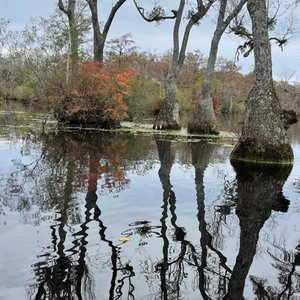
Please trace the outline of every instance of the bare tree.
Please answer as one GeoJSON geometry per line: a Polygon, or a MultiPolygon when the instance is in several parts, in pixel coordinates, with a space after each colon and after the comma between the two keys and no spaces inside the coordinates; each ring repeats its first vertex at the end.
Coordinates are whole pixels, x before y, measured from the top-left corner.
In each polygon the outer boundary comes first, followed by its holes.
{"type": "Polygon", "coordinates": [[[219,44],[222,36],[225,31],[228,27],[231,22],[239,13],[247,1],[248,0],[240,0],[236,3],[232,3],[233,9],[228,13],[225,12],[229,9],[229,4],[227,0],[220,0],[220,4],[219,9],[217,22],[213,37],[211,43],[209,55],[206,68],[205,78],[201,88],[200,95],[199,99],[196,105],[196,108],[192,116],[189,120],[188,127],[189,132],[210,133],[217,134],[215,122],[215,117],[212,100],[210,96],[213,76],[215,68],[216,63],[219,44]]]}
{"type": "Polygon", "coordinates": [[[127,0],[118,0],[112,7],[108,17],[105,23],[104,24],[103,30],[100,29],[100,25],[98,13],[98,0],[86,0],[89,6],[91,12],[94,38],[93,37],[94,43],[94,60],[96,61],[103,62],[104,58],[104,49],[108,33],[116,13],[126,1],[127,0]]]}
{"type": "Polygon", "coordinates": [[[285,115],[282,110],[273,85],[272,72],[271,50],[268,32],[268,16],[267,12],[266,1],[258,0],[248,0],[248,10],[252,20],[253,47],[255,63],[254,68],[254,84],[248,96],[241,138],[231,154],[231,160],[238,160],[249,161],[257,163],[287,163],[291,164],[293,161],[293,152],[288,139],[286,130],[295,119],[285,115]]]}
{"type": "Polygon", "coordinates": [[[13,90],[9,91],[8,96],[19,99],[27,99],[36,98],[43,99],[47,94],[47,86],[55,68],[60,60],[65,55],[67,46],[65,32],[65,27],[61,19],[57,15],[53,15],[47,18],[43,18],[39,17],[30,19],[24,28],[16,31],[13,31],[3,25],[0,30],[1,42],[5,50],[1,53],[0,57],[1,65],[7,72],[5,80],[11,80],[13,90]],[[18,79],[21,75],[22,80],[18,79]]]}
{"type": "Polygon", "coordinates": [[[163,16],[164,11],[160,6],[156,6],[152,12],[147,17],[143,8],[137,5],[135,0],[134,1],[138,10],[144,19],[149,22],[162,20],[163,19],[167,19],[175,18],[173,30],[173,43],[172,56],[167,76],[164,83],[165,97],[163,104],[153,126],[156,129],[180,129],[179,112],[179,103],[176,94],[177,87],[176,82],[177,77],[184,63],[186,51],[191,30],[194,25],[198,24],[201,19],[205,16],[215,1],[207,1],[197,0],[193,7],[188,13],[186,18],[188,20],[184,28],[183,36],[181,42],[179,37],[181,25],[184,17],[184,9],[188,1],[180,0],[177,10],[171,10],[174,16],[163,16]]]}

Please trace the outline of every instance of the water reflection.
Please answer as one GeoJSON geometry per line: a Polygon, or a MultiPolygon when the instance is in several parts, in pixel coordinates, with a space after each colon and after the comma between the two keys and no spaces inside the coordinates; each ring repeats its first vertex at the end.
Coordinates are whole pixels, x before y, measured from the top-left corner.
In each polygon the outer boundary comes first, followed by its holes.
{"type": "Polygon", "coordinates": [[[260,231],[268,218],[270,217],[272,210],[283,212],[287,212],[289,204],[289,200],[284,197],[282,192],[283,186],[291,170],[291,167],[273,167],[263,166],[263,167],[239,164],[234,166],[237,174],[238,192],[236,213],[240,222],[240,245],[238,254],[236,258],[236,262],[228,285],[228,292],[225,299],[242,299],[246,279],[255,254],[260,231]]]}
{"type": "Polygon", "coordinates": [[[28,299],[233,299],[243,299],[246,285],[253,287],[252,295],[258,299],[288,299],[300,292],[299,256],[299,241],[292,241],[294,249],[274,238],[263,257],[273,266],[278,278],[278,283],[252,268],[259,241],[262,229],[274,212],[288,213],[289,201],[283,194],[283,187],[291,169],[250,168],[242,165],[235,165],[236,179],[228,180],[226,172],[232,172],[227,160],[226,148],[201,142],[181,143],[156,137],[142,137],[88,132],[67,134],[51,134],[32,140],[25,137],[20,148],[21,156],[15,160],[13,166],[1,175],[0,217],[9,211],[18,212],[27,217],[22,222],[39,228],[48,242],[36,250],[37,257],[31,267],[35,277],[26,286],[28,299]],[[151,204],[144,208],[134,199],[148,194],[152,193],[151,204]],[[112,200],[119,199],[120,211],[108,211],[110,206],[119,209],[112,200]],[[134,191],[140,181],[143,191],[134,191]],[[32,207],[37,207],[38,213],[32,214],[32,207]],[[122,200],[129,206],[123,211],[122,200]],[[234,228],[238,234],[227,233],[234,228]],[[231,243],[236,243],[238,248],[231,247],[231,243]],[[189,186],[182,188],[181,181],[189,186]],[[234,227],[238,221],[240,227],[234,227]],[[24,156],[24,148],[28,149],[24,156]]]}
{"type": "MultiPolygon", "coordinates": [[[[86,218],[85,222],[81,226],[82,230],[80,239],[73,233],[73,242],[74,246],[70,249],[66,249],[65,244],[69,230],[66,229],[70,226],[69,220],[80,222],[79,216],[74,218],[74,215],[70,213],[70,208],[72,204],[73,185],[75,173],[75,165],[74,161],[67,161],[66,166],[66,180],[64,184],[63,191],[59,198],[54,201],[58,204],[57,216],[54,220],[55,224],[50,226],[51,230],[51,235],[52,245],[47,248],[50,249],[38,257],[42,258],[47,257],[46,261],[41,261],[33,265],[33,269],[36,276],[38,284],[30,287],[32,299],[55,299],[59,298],[68,299],[82,299],[82,291],[88,295],[87,299],[95,299],[92,285],[93,281],[89,274],[89,270],[85,262],[86,249],[87,225],[90,220],[90,209],[93,205],[95,198],[92,191],[88,191],[86,199],[86,210],[85,214],[86,218]]],[[[59,158],[64,160],[64,156],[59,158]]]]}
{"type": "MultiPolygon", "coordinates": [[[[57,177],[52,175],[60,174],[56,180],[60,181],[64,176],[66,179],[58,198],[53,195],[57,193],[52,193],[51,198],[54,202],[52,206],[58,208],[58,216],[55,220],[55,225],[51,226],[52,245],[50,253],[44,253],[39,257],[54,257],[50,259],[33,265],[38,283],[35,299],[96,299],[94,292],[94,280],[86,263],[86,257],[88,246],[88,230],[92,222],[98,223],[99,239],[111,249],[110,261],[112,273],[111,278],[111,285],[109,291],[109,299],[116,299],[121,298],[126,288],[127,299],[134,299],[133,293],[134,289],[131,279],[135,274],[129,263],[122,264],[120,256],[120,244],[115,244],[106,237],[106,227],[101,219],[101,210],[97,203],[98,197],[97,193],[98,187],[98,182],[102,182],[98,194],[117,193],[129,186],[130,180],[126,178],[126,162],[121,158],[126,146],[126,140],[122,141],[106,134],[98,134],[96,139],[88,134],[84,135],[61,135],[55,136],[48,136],[45,141],[44,157],[54,166],[66,166],[64,170],[55,170],[51,175],[51,179],[57,177]],[[74,187],[82,191],[87,184],[85,203],[84,220],[73,216],[71,224],[67,221],[72,215],[71,211],[77,211],[77,208],[70,210],[73,197],[74,187]],[[66,228],[72,224],[80,224],[80,230],[71,233],[73,246],[67,250],[65,246],[67,232],[66,228]],[[124,285],[127,280],[128,287],[124,285]]],[[[50,187],[55,188],[56,184],[50,187]]]]}
{"type": "Polygon", "coordinates": [[[269,284],[267,279],[257,276],[250,276],[250,279],[253,285],[254,292],[258,299],[293,299],[294,295],[300,292],[300,272],[296,270],[300,265],[300,246],[299,241],[297,245],[293,251],[289,251],[282,247],[274,243],[274,248],[275,252],[274,254],[270,252],[269,253],[273,260],[273,264],[274,268],[278,270],[278,280],[281,286],[279,287],[274,287],[269,284]]]}
{"type": "MultiPolygon", "coordinates": [[[[195,169],[195,176],[196,196],[198,212],[197,214],[199,225],[199,230],[201,234],[200,243],[201,248],[200,259],[200,263],[198,267],[199,278],[199,282],[198,284],[201,295],[204,299],[210,299],[219,298],[223,296],[226,290],[228,279],[232,271],[226,264],[227,259],[213,244],[213,237],[208,229],[208,225],[205,218],[205,200],[204,177],[205,170],[207,169],[214,147],[208,144],[192,144],[192,151],[193,165],[195,169]]],[[[215,235],[221,234],[220,232],[216,232],[215,235]]]]}
{"type": "Polygon", "coordinates": [[[158,173],[163,191],[163,195],[162,216],[160,220],[161,224],[161,236],[163,241],[162,252],[162,262],[157,263],[155,267],[156,270],[159,274],[161,283],[160,287],[161,287],[160,299],[180,299],[181,293],[181,286],[183,283],[184,279],[187,275],[185,272],[185,264],[190,260],[189,256],[193,249],[192,245],[185,239],[186,233],[184,228],[177,225],[176,206],[176,197],[171,185],[170,177],[171,169],[174,162],[175,156],[174,148],[171,142],[157,139],[156,141],[160,164],[160,168],[158,173]],[[168,210],[170,211],[171,217],[170,222],[173,229],[172,239],[173,243],[170,243],[168,235],[168,228],[167,224],[168,210]],[[180,247],[179,253],[173,257],[171,254],[175,243],[179,243],[180,247]]]}

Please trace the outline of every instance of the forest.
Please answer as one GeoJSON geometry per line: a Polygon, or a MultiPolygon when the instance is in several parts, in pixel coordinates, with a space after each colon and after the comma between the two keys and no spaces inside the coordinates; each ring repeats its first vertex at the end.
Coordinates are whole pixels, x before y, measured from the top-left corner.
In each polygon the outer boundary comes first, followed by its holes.
{"type": "Polygon", "coordinates": [[[154,23],[158,26],[163,22],[171,22],[174,31],[170,32],[173,42],[164,53],[157,54],[141,51],[132,37],[136,32],[126,33],[118,38],[108,39],[111,26],[129,0],[114,1],[105,10],[109,12],[106,18],[100,13],[107,4],[96,0],[58,0],[56,10],[49,18],[33,17],[22,30],[11,30],[9,20],[2,18],[0,22],[1,53],[0,60],[0,101],[12,100],[25,102],[34,110],[43,109],[61,124],[68,124],[101,128],[119,128],[123,120],[152,123],[155,130],[178,130],[185,126],[190,133],[219,135],[219,131],[215,116],[245,113],[244,123],[239,145],[244,145],[241,155],[249,157],[249,151],[263,153],[273,143],[271,153],[281,153],[274,161],[290,161],[292,155],[285,134],[290,125],[296,122],[296,116],[300,111],[299,84],[290,82],[288,77],[275,81],[272,76],[271,44],[284,48],[295,31],[296,22],[291,17],[294,8],[298,5],[298,1],[251,1],[243,0],[175,1],[171,7],[162,1],[149,2],[133,0],[135,12],[140,15],[140,22],[154,23]],[[201,50],[201,36],[199,40],[199,49],[187,51],[191,30],[196,30],[210,18],[214,20],[214,28],[208,55],[201,50]],[[232,61],[217,54],[224,33],[238,36],[241,42],[234,56],[232,61]],[[247,74],[242,73],[239,63],[239,56],[247,57],[254,52],[255,63],[253,71],[247,74]],[[281,29],[278,21],[283,15],[290,20],[288,25],[281,29]],[[266,99],[259,101],[257,95],[263,90],[266,99]],[[264,136],[254,134],[260,127],[264,128],[264,136]],[[257,13],[251,7],[257,7],[261,10],[257,13]],[[266,114],[270,116],[270,122],[264,118],[266,114]],[[272,133],[282,131],[277,137],[272,133]],[[251,91],[255,94],[251,100],[251,91]]]}

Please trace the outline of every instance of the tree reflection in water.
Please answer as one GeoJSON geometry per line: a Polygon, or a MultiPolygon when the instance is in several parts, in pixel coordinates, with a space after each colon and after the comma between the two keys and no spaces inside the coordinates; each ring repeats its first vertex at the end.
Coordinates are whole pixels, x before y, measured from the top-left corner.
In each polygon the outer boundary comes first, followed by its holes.
{"type": "Polygon", "coordinates": [[[290,172],[290,168],[251,168],[247,166],[236,166],[237,178],[237,205],[236,212],[240,220],[241,231],[240,238],[240,248],[233,271],[226,265],[227,259],[214,245],[214,238],[208,230],[205,213],[204,173],[208,166],[213,150],[213,146],[205,144],[192,143],[191,147],[192,153],[192,160],[195,170],[195,179],[198,210],[197,214],[201,236],[200,241],[200,251],[190,242],[185,239],[186,234],[183,228],[176,225],[176,198],[170,180],[170,174],[175,155],[170,141],[156,141],[161,165],[159,175],[163,189],[163,200],[161,224],[161,234],[163,241],[163,261],[155,266],[160,273],[161,287],[161,299],[181,299],[181,286],[184,276],[184,263],[194,266],[197,271],[199,290],[203,299],[242,299],[246,277],[255,254],[259,233],[265,222],[270,216],[272,210],[286,212],[288,208],[289,201],[282,195],[282,188],[290,172]],[[173,241],[181,243],[181,250],[175,259],[170,257],[170,250],[173,246],[169,241],[166,222],[168,206],[171,214],[171,224],[175,230],[174,232],[173,241]]]}
{"type": "Polygon", "coordinates": [[[161,286],[161,299],[180,299],[181,285],[186,274],[185,275],[184,261],[186,256],[188,257],[190,251],[189,242],[184,239],[186,234],[184,228],[180,227],[176,224],[177,218],[175,211],[176,209],[176,198],[170,180],[171,169],[175,158],[175,152],[170,141],[161,140],[157,139],[156,141],[160,163],[159,176],[163,190],[163,195],[162,216],[160,220],[161,224],[161,235],[163,242],[163,246],[162,251],[163,255],[162,262],[157,263],[155,269],[160,274],[161,286]],[[170,244],[167,233],[168,228],[166,222],[168,214],[168,206],[170,206],[171,220],[171,224],[175,229],[173,237],[175,242],[180,242],[181,246],[179,254],[173,259],[170,254],[172,247],[170,244]]]}
{"type": "MultiPolygon", "coordinates": [[[[213,245],[213,236],[209,233],[207,223],[205,217],[205,203],[204,180],[204,173],[208,166],[214,147],[208,144],[193,143],[191,146],[192,154],[192,160],[195,170],[196,197],[198,210],[197,214],[199,225],[199,230],[201,234],[200,243],[201,250],[200,259],[200,264],[197,269],[199,278],[198,285],[201,295],[205,299],[221,298],[226,290],[226,285],[229,277],[232,271],[226,264],[227,258],[217,249],[213,245]],[[217,263],[212,263],[208,261],[210,256],[210,259],[215,257],[217,263]]],[[[196,258],[193,259],[196,263],[196,258]]]]}
{"type": "Polygon", "coordinates": [[[285,246],[275,241],[268,253],[274,267],[277,271],[279,283],[275,286],[259,274],[248,275],[256,251],[260,231],[273,211],[287,212],[289,201],[282,195],[282,189],[290,170],[286,168],[252,168],[242,165],[235,165],[236,181],[232,183],[225,182],[222,195],[224,201],[216,206],[205,192],[204,178],[214,153],[215,146],[201,142],[194,142],[181,148],[179,153],[176,142],[155,138],[152,145],[156,146],[160,164],[158,174],[162,191],[162,205],[159,211],[160,216],[153,226],[149,220],[137,221],[132,219],[128,229],[121,232],[125,238],[138,236],[138,247],[141,252],[151,248],[151,243],[157,246],[157,237],[161,243],[160,259],[150,255],[140,264],[135,261],[136,257],[127,256],[122,240],[117,242],[110,238],[101,210],[100,199],[107,193],[118,193],[127,188],[131,183],[126,170],[135,170],[137,174],[144,174],[154,161],[153,152],[148,160],[149,143],[135,143],[132,138],[121,138],[106,134],[92,134],[83,135],[79,134],[50,135],[44,137],[41,153],[31,170],[18,165],[17,171],[11,174],[3,191],[8,192],[1,196],[7,206],[12,202],[9,198],[13,191],[15,199],[21,199],[26,205],[17,203],[12,209],[22,210],[37,204],[42,212],[56,211],[51,227],[51,245],[42,251],[38,262],[32,266],[37,282],[28,287],[30,299],[98,299],[97,286],[102,288],[106,285],[98,281],[91,264],[91,238],[102,248],[108,249],[108,260],[109,270],[95,269],[108,275],[109,287],[104,293],[108,299],[134,299],[138,280],[144,279],[143,285],[148,286],[151,292],[143,291],[146,299],[187,299],[192,288],[200,299],[243,299],[244,286],[248,276],[257,299],[288,299],[300,291],[299,256],[299,243],[295,242],[295,251],[288,251],[285,246]],[[194,214],[200,238],[189,240],[189,232],[180,223],[178,205],[174,188],[171,181],[171,173],[176,155],[190,162],[195,174],[196,210],[194,214]],[[230,214],[234,204],[240,224],[240,245],[235,264],[230,265],[224,251],[218,240],[222,236],[222,230],[225,220],[222,216],[230,214]],[[79,192],[84,194],[84,206],[77,203],[79,192]],[[21,187],[20,180],[24,179],[33,184],[26,186],[27,190],[21,187]],[[211,207],[215,207],[215,219],[208,213],[211,207]],[[138,160],[147,162],[142,166],[138,166],[138,160]],[[89,229],[96,229],[97,235],[93,234],[89,229]],[[26,175],[20,175],[21,170],[26,170],[26,175]]]}
{"type": "MultiPolygon", "coordinates": [[[[236,262],[228,286],[228,292],[225,299],[242,299],[246,279],[255,254],[260,231],[266,221],[270,216],[272,211],[288,212],[289,201],[284,197],[282,192],[283,186],[292,168],[288,166],[277,167],[236,164],[234,166],[237,175],[238,195],[236,213],[240,222],[240,245],[238,254],[236,258],[236,262]]],[[[252,281],[255,282],[254,277],[252,277],[252,281]]]]}
{"type": "Polygon", "coordinates": [[[230,269],[226,264],[226,257],[212,245],[212,235],[208,232],[205,217],[204,174],[212,154],[214,146],[200,143],[192,143],[191,147],[192,151],[192,163],[195,168],[195,177],[198,212],[197,214],[199,226],[199,230],[201,234],[200,247],[200,252],[198,246],[186,239],[186,233],[184,228],[177,225],[176,204],[176,197],[170,181],[170,176],[171,170],[175,157],[174,147],[170,141],[156,139],[160,163],[159,176],[163,189],[163,199],[161,225],[161,235],[163,242],[162,252],[163,254],[162,262],[156,264],[155,270],[159,272],[161,284],[160,289],[160,299],[182,299],[182,295],[185,278],[192,275],[187,272],[188,267],[193,268],[198,279],[198,287],[203,299],[210,299],[211,287],[209,284],[209,273],[213,276],[219,276],[218,295],[222,295],[222,292],[225,286],[227,273],[231,273],[230,269]],[[207,249],[211,250],[219,260],[218,271],[207,268],[208,253],[207,249]],[[168,208],[171,216],[170,221],[173,230],[174,228],[171,243],[168,236],[168,228],[166,221],[168,214],[168,208]],[[171,255],[175,246],[174,243],[180,244],[180,250],[175,257],[171,255]],[[223,268],[224,276],[221,269],[223,268]]]}
{"type": "Polygon", "coordinates": [[[295,268],[300,266],[300,244],[297,245],[294,251],[289,251],[273,243],[275,249],[279,253],[275,254],[269,253],[273,260],[273,265],[279,272],[278,280],[282,287],[274,287],[270,286],[267,279],[261,278],[257,276],[250,276],[250,279],[253,284],[254,291],[257,296],[257,299],[261,300],[264,299],[292,299],[293,295],[300,292],[300,272],[295,268]]]}
{"type": "MultiPolygon", "coordinates": [[[[120,151],[124,151],[124,147],[119,140],[116,145],[113,139],[98,140],[98,143],[89,142],[88,144],[71,136],[61,136],[60,140],[65,146],[58,149],[63,149],[60,159],[56,148],[46,152],[50,159],[57,159],[67,162],[65,187],[61,196],[55,202],[60,202],[58,216],[55,220],[56,224],[51,226],[52,232],[52,251],[41,256],[48,259],[33,266],[38,283],[34,288],[37,292],[31,291],[31,297],[37,300],[42,299],[96,299],[94,292],[94,281],[86,262],[86,256],[88,244],[87,240],[89,225],[92,221],[98,223],[100,240],[108,245],[111,250],[111,265],[112,273],[109,299],[117,299],[121,298],[126,280],[128,281],[127,294],[127,299],[134,299],[133,293],[134,287],[130,278],[135,275],[132,267],[128,264],[122,264],[120,257],[120,247],[107,238],[105,232],[107,228],[101,220],[101,211],[97,203],[97,183],[99,176],[103,176],[105,182],[101,186],[101,190],[107,189],[111,193],[114,188],[117,192],[129,185],[129,180],[125,178],[126,173],[124,168],[120,165],[120,151]],[[78,163],[83,166],[88,163],[88,184],[85,202],[85,218],[77,232],[72,233],[73,245],[70,249],[65,249],[68,223],[74,184],[76,180],[75,176],[81,173],[83,169],[78,172],[78,163]],[[118,281],[117,278],[119,273],[121,274],[118,281]]],[[[51,145],[57,145],[52,141],[51,145]]]]}
{"type": "MultiPolygon", "coordinates": [[[[272,210],[286,212],[288,208],[289,202],[282,194],[282,189],[290,170],[289,168],[253,168],[242,166],[236,166],[237,177],[231,186],[226,185],[224,197],[228,203],[230,193],[231,197],[229,207],[234,200],[237,206],[236,212],[240,220],[241,231],[239,252],[233,270],[228,266],[226,257],[216,245],[216,237],[208,230],[214,227],[211,220],[207,221],[205,215],[205,200],[204,175],[213,153],[214,146],[202,143],[191,143],[192,163],[195,169],[195,177],[198,225],[201,236],[199,246],[186,239],[186,230],[177,224],[176,205],[176,197],[170,179],[171,170],[175,159],[174,145],[171,141],[155,139],[157,146],[160,163],[159,176],[163,190],[163,199],[160,232],[157,232],[158,226],[150,226],[148,221],[134,223],[135,228],[128,230],[125,234],[140,234],[143,239],[151,238],[154,234],[162,238],[162,261],[154,262],[155,268],[149,268],[159,274],[160,285],[159,294],[153,298],[158,299],[184,299],[183,292],[185,288],[185,279],[192,275],[189,267],[193,269],[195,278],[198,278],[198,288],[202,299],[243,299],[244,286],[256,249],[259,233],[265,222],[271,215],[272,210]],[[170,220],[171,228],[167,225],[168,212],[170,212],[170,220]],[[175,251],[176,244],[179,245],[180,251],[175,251]]],[[[258,286],[262,282],[252,276],[251,280],[258,286]]],[[[225,212],[217,205],[216,211],[220,214],[225,212]]],[[[292,267],[290,274],[295,271],[292,267]]],[[[225,214],[228,214],[227,206],[225,214]]],[[[220,234],[214,231],[215,235],[220,234]]],[[[143,246],[148,243],[144,242],[143,246]]]]}

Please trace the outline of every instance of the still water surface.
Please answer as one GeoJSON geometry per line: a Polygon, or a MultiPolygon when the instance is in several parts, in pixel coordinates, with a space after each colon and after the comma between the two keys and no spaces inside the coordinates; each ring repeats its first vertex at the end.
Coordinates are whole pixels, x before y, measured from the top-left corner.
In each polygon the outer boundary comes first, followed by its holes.
{"type": "Polygon", "coordinates": [[[300,125],[291,128],[290,133],[295,156],[295,163],[292,170],[280,169],[251,169],[240,166],[232,167],[228,159],[234,145],[228,144],[218,145],[201,142],[184,142],[167,140],[159,136],[140,136],[102,132],[94,133],[56,133],[43,135],[2,128],[0,141],[0,299],[98,299],[243,299],[300,299],[300,125]]]}

